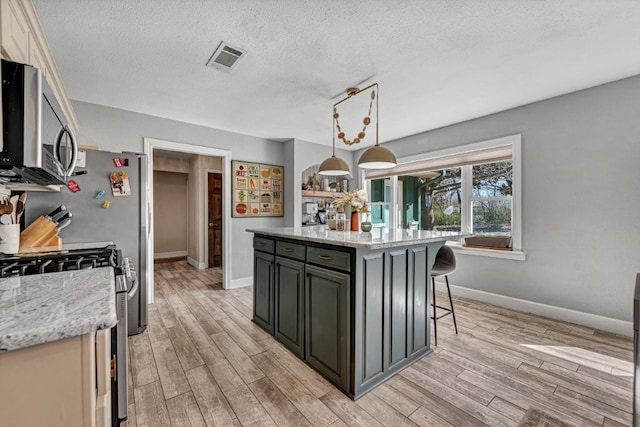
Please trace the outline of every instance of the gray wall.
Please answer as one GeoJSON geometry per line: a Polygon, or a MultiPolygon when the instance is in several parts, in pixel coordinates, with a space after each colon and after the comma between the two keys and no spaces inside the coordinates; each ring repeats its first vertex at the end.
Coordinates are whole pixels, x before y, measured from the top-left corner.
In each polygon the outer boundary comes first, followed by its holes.
{"type": "Polygon", "coordinates": [[[418,154],[518,133],[522,133],[522,215],[523,247],[527,261],[518,261],[466,255],[458,255],[458,268],[451,278],[453,284],[473,289],[627,321],[632,320],[632,303],[635,275],[640,268],[640,76],[619,81],[383,144],[399,157],[418,154]]]}
{"type": "MultiPolygon", "coordinates": [[[[232,159],[278,164],[283,164],[284,154],[284,145],[279,142],[186,123],[73,100],[73,105],[80,123],[77,138],[80,144],[99,146],[103,150],[120,152],[124,151],[143,152],[143,138],[147,137],[221,149],[230,150],[232,159]]],[[[252,246],[252,235],[246,232],[245,228],[265,228],[282,226],[285,218],[232,218],[231,225],[232,251],[231,256],[231,279],[250,277],[253,263],[252,246]]],[[[293,201],[285,199],[285,205],[293,201]]],[[[285,187],[287,194],[291,191],[285,187]]],[[[285,169],[286,174],[291,172],[285,169]]]]}

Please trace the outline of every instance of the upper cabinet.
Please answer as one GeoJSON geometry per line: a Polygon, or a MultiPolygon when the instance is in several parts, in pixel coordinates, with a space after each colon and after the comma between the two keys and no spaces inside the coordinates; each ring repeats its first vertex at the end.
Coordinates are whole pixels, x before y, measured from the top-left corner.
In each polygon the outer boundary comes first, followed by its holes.
{"type": "Polygon", "coordinates": [[[69,123],[75,131],[78,127],[78,121],[69,99],[67,95],[58,70],[52,56],[45,36],[42,29],[31,0],[0,0],[0,50],[3,58],[16,62],[29,64],[41,70],[64,112],[69,123]]]}

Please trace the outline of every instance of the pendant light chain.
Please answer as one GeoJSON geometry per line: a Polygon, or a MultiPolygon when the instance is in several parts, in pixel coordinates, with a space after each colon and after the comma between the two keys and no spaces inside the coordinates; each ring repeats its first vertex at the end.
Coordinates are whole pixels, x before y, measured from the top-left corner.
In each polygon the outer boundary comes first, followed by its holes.
{"type": "MultiPolygon", "coordinates": [[[[365,138],[367,126],[371,123],[371,117],[370,119],[374,98],[377,105],[377,100],[376,96],[375,89],[372,89],[369,107],[367,115],[364,117],[363,122],[364,125],[362,131],[358,133],[357,137],[352,140],[347,139],[345,134],[342,130],[339,121],[339,114],[336,106],[334,106],[333,113],[333,117],[335,121],[338,132],[338,139],[342,140],[344,144],[348,145],[352,145],[361,142],[365,138]]],[[[358,93],[357,91],[354,95],[358,93]]]]}

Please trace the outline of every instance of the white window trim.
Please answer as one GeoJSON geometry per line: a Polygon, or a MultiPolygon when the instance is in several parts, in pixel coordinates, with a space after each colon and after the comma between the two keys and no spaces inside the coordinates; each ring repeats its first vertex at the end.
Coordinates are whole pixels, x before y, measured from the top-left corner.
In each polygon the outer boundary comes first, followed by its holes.
{"type": "MultiPolygon", "coordinates": [[[[502,146],[511,145],[512,149],[513,173],[512,190],[512,251],[506,251],[477,248],[467,248],[456,242],[448,242],[447,245],[452,247],[456,253],[460,254],[525,261],[526,253],[522,249],[522,211],[521,207],[522,199],[522,183],[521,134],[507,136],[488,140],[410,156],[403,157],[398,159],[398,164],[420,161],[449,156],[462,153],[495,148],[502,146]]],[[[463,196],[463,203],[470,207],[472,201],[471,194],[467,191],[463,196]]],[[[392,202],[396,201],[396,188],[392,186],[392,202]]],[[[389,224],[395,228],[397,224],[394,218],[389,218],[394,220],[389,224]]],[[[471,220],[469,216],[464,223],[471,224],[471,220]]],[[[471,216],[470,209],[466,210],[466,215],[471,216]]],[[[467,174],[467,179],[471,180],[471,174],[467,174]]],[[[360,176],[364,182],[364,172],[360,176]]],[[[370,180],[365,180],[369,184],[370,180]]]]}

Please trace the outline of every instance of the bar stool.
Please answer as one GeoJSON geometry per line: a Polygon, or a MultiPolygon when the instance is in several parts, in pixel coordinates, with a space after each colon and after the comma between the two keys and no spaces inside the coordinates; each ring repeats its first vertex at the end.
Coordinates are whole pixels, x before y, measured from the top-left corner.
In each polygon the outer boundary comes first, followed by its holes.
{"type": "Polygon", "coordinates": [[[458,332],[455,314],[448,279],[448,275],[454,272],[456,267],[456,262],[455,255],[452,249],[446,245],[441,247],[436,256],[431,272],[432,287],[433,311],[433,316],[430,318],[434,320],[434,345],[437,345],[437,320],[448,315],[452,314],[456,335],[458,332]],[[450,304],[450,308],[440,306],[436,304],[435,277],[444,275],[450,304]],[[437,307],[445,312],[438,316],[436,312],[437,307]]]}

